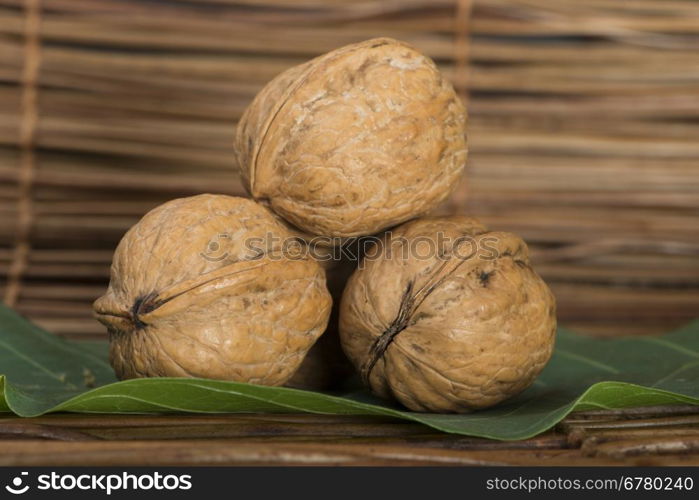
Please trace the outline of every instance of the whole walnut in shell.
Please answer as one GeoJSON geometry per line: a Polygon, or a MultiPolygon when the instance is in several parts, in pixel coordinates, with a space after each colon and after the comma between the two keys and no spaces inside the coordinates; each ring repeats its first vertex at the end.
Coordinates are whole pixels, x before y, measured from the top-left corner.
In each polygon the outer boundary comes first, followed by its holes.
{"type": "Polygon", "coordinates": [[[96,318],[108,327],[110,338],[110,361],[119,379],[161,376],[185,376],[232,380],[268,385],[282,385],[294,374],[307,352],[326,327],[331,307],[331,299],[326,287],[324,270],[291,244],[295,239],[282,223],[267,209],[251,200],[219,195],[201,195],[171,201],[152,210],[127,232],[117,247],[112,264],[110,285],[106,293],[93,304],[96,318]]]}
{"type": "Polygon", "coordinates": [[[343,290],[349,277],[356,268],[357,262],[348,259],[330,261],[326,260],[322,261],[325,266],[327,281],[327,286],[333,300],[333,304],[327,328],[323,334],[309,351],[298,370],[288,382],[287,386],[304,389],[317,390],[338,389],[354,372],[353,367],[342,350],[338,331],[339,311],[339,306],[343,290]]]}
{"type": "Polygon", "coordinates": [[[356,236],[372,234],[430,211],[448,196],[459,180],[466,162],[465,110],[454,90],[429,58],[406,44],[387,38],[379,38],[343,47],[283,72],[260,92],[242,116],[237,128],[235,141],[238,164],[246,187],[254,198],[269,204],[275,212],[302,229],[315,235],[356,236]]]}
{"type": "Polygon", "coordinates": [[[474,219],[457,216],[419,219],[405,224],[388,233],[365,257],[363,264],[351,277],[344,292],[340,310],[340,333],[344,350],[371,389],[381,397],[393,397],[413,411],[462,412],[489,407],[522,391],[531,384],[550,358],[554,343],[556,325],[554,297],[545,283],[530,267],[527,246],[518,236],[503,232],[489,232],[474,219]]]}

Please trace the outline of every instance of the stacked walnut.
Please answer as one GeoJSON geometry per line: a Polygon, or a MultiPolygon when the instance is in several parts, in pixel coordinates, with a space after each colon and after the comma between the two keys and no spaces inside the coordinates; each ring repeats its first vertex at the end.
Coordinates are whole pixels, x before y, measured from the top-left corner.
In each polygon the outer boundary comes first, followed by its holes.
{"type": "Polygon", "coordinates": [[[282,73],[261,91],[243,115],[235,137],[238,168],[253,200],[217,195],[203,195],[171,201],[153,210],[126,234],[115,252],[109,289],[95,304],[96,317],[109,328],[111,362],[119,377],[178,376],[206,377],[270,385],[319,386],[338,372],[327,367],[342,364],[337,339],[361,378],[377,395],[395,399],[416,411],[463,412],[493,405],[529,387],[551,356],[556,326],[554,300],[547,286],[529,265],[526,244],[512,233],[490,232],[472,217],[423,217],[448,197],[462,176],[466,158],[466,111],[453,89],[429,58],[403,43],[388,39],[375,39],[341,48],[282,73]],[[366,235],[374,239],[363,260],[352,267],[333,261],[335,244],[366,235]],[[326,279],[330,278],[336,305],[334,311],[326,279]]]}

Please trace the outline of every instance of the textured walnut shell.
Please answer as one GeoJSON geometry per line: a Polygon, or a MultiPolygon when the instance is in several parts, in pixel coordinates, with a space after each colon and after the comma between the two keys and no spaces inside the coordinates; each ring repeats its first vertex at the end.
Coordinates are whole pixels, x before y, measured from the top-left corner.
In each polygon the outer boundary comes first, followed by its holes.
{"type": "Polygon", "coordinates": [[[344,292],[340,309],[340,331],[343,348],[373,391],[383,397],[393,397],[413,411],[464,412],[491,406],[522,391],[532,383],[549,359],[553,349],[556,325],[554,298],[546,284],[529,266],[527,245],[517,236],[502,232],[489,232],[475,220],[464,217],[421,218],[405,224],[387,234],[375,251],[376,257],[369,252],[362,266],[351,277],[344,292]],[[414,250],[404,254],[396,242],[409,242],[414,250]]]}
{"type": "Polygon", "coordinates": [[[293,224],[315,235],[352,236],[368,235],[428,212],[448,196],[459,180],[466,161],[465,109],[453,89],[430,59],[406,44],[387,38],[379,38],[343,47],[286,71],[273,80],[259,93],[243,115],[237,127],[235,142],[238,163],[244,183],[253,197],[270,205],[272,209],[293,224]]]}
{"type": "Polygon", "coordinates": [[[326,287],[324,271],[314,260],[288,252],[280,253],[281,242],[293,237],[269,210],[250,200],[226,196],[202,195],[170,201],[149,212],[123,237],[116,250],[112,264],[110,285],[105,295],[94,303],[96,318],[107,326],[110,336],[110,362],[120,379],[160,376],[185,376],[232,380],[268,385],[282,385],[294,374],[307,352],[326,327],[331,307],[331,299],[326,287]]]}
{"type": "Polygon", "coordinates": [[[291,387],[314,390],[324,390],[338,388],[354,373],[353,368],[343,351],[341,346],[338,327],[339,317],[339,306],[343,290],[349,278],[356,267],[357,262],[344,259],[340,261],[324,260],[320,263],[326,265],[327,286],[333,300],[332,310],[326,330],[309,351],[298,370],[286,385],[291,387]]]}

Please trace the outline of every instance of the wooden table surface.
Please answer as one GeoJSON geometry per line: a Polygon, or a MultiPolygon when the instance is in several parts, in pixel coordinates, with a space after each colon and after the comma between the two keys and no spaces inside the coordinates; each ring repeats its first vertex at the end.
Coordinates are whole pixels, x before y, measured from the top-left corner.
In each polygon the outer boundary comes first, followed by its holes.
{"type": "Polygon", "coordinates": [[[530,440],[505,442],[440,433],[422,425],[383,418],[285,414],[179,415],[98,415],[58,414],[28,419],[7,415],[0,417],[0,466],[67,465],[411,465],[699,465],[699,406],[674,406],[598,412],[576,413],[548,432],[530,440]]]}

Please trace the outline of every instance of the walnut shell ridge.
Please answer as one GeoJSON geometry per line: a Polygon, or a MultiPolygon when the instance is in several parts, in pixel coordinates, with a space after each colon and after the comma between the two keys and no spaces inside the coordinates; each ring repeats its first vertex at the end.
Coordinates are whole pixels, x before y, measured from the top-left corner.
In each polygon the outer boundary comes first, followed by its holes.
{"type": "Polygon", "coordinates": [[[331,307],[331,298],[326,287],[324,269],[301,252],[294,253],[291,246],[283,252],[281,244],[295,238],[268,209],[251,200],[219,195],[200,195],[171,201],[152,210],[127,232],[117,247],[113,260],[109,288],[94,304],[95,316],[108,328],[110,340],[110,361],[119,379],[166,376],[211,378],[280,386],[293,375],[308,351],[326,327],[331,307]]]}
{"type": "Polygon", "coordinates": [[[350,278],[344,292],[340,308],[340,331],[343,348],[368,385],[379,396],[396,399],[413,411],[466,412],[491,406],[517,394],[529,386],[547,363],[552,353],[556,331],[555,300],[549,288],[530,266],[527,245],[518,236],[504,232],[490,232],[473,218],[455,216],[418,219],[402,225],[387,234],[365,258],[362,266],[350,278]]]}
{"type": "Polygon", "coordinates": [[[389,38],[378,38],[343,47],[283,72],[263,88],[243,114],[236,131],[235,142],[237,161],[244,184],[252,197],[267,204],[287,221],[312,234],[343,237],[368,235],[426,213],[448,197],[459,181],[466,162],[466,111],[454,89],[428,57],[406,44],[389,38]]]}

